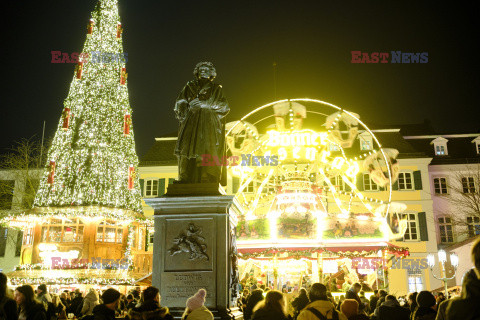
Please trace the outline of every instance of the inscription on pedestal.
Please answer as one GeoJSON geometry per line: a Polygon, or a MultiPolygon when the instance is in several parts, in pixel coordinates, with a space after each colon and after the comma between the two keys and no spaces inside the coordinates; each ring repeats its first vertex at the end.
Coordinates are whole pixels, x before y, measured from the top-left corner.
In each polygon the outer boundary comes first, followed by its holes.
{"type": "Polygon", "coordinates": [[[161,287],[163,287],[161,291],[163,292],[162,299],[162,303],[169,306],[184,307],[187,299],[195,294],[201,287],[207,290],[206,305],[208,307],[215,307],[215,294],[216,290],[213,272],[167,272],[163,274],[161,287]]]}

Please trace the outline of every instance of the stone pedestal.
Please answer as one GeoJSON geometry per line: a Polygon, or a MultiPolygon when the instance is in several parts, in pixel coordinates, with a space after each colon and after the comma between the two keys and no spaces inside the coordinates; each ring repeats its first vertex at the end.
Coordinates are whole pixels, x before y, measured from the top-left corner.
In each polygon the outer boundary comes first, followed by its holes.
{"type": "Polygon", "coordinates": [[[161,304],[170,308],[173,316],[180,317],[185,308],[186,300],[197,292],[201,288],[206,289],[207,293],[205,305],[214,313],[216,319],[243,319],[242,314],[236,307],[236,301],[238,294],[238,272],[235,235],[236,219],[240,209],[234,200],[234,196],[222,195],[211,195],[205,196],[196,195],[168,196],[159,198],[145,199],[146,203],[155,209],[154,226],[155,226],[152,283],[160,289],[161,299],[161,304]]]}

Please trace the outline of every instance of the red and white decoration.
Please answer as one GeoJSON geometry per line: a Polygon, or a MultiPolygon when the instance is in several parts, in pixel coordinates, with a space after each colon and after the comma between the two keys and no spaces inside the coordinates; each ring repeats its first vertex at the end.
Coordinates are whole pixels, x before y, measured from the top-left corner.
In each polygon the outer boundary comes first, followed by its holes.
{"type": "Polygon", "coordinates": [[[120,39],[123,31],[123,29],[121,25],[121,23],[119,23],[117,24],[116,37],[118,39],[120,39]]]}
{"type": "Polygon", "coordinates": [[[75,72],[76,70],[76,79],[80,79],[82,78],[83,68],[83,62],[79,62],[76,67],[75,72]]]}
{"type": "Polygon", "coordinates": [[[63,116],[63,123],[62,128],[63,130],[67,130],[69,128],[70,120],[70,115],[71,109],[67,107],[65,107],[62,114],[63,116]]]}
{"type": "Polygon", "coordinates": [[[132,166],[129,166],[128,177],[128,189],[131,190],[134,188],[134,183],[136,175],[136,172],[134,166],[130,165],[132,166]]]}
{"type": "Polygon", "coordinates": [[[120,83],[121,85],[125,85],[128,74],[126,71],[126,67],[124,67],[121,69],[120,78],[120,83]]]}
{"type": "Polygon", "coordinates": [[[50,167],[50,171],[48,176],[47,181],[49,184],[53,184],[55,175],[55,171],[56,165],[55,161],[51,160],[49,165],[50,167]]]}
{"type": "Polygon", "coordinates": [[[125,114],[124,117],[124,126],[123,130],[124,136],[125,136],[129,135],[130,131],[131,123],[132,125],[131,115],[129,114],[125,114]]]}
{"type": "Polygon", "coordinates": [[[87,27],[87,37],[91,37],[91,36],[93,32],[93,27],[95,23],[94,22],[91,18],[90,20],[87,27]]]}

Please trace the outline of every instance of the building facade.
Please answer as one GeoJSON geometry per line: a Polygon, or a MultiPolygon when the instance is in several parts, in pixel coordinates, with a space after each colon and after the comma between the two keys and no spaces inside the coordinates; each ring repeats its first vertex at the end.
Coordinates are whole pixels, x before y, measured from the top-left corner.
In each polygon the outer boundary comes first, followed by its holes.
{"type": "MultiPolygon", "coordinates": [[[[400,168],[398,181],[393,185],[392,196],[392,201],[407,205],[402,217],[408,220],[407,229],[403,238],[391,242],[393,246],[408,247],[410,256],[403,259],[392,257],[383,271],[387,277],[386,284],[391,291],[397,294],[405,294],[412,291],[431,290],[441,286],[441,282],[435,279],[426,264],[426,255],[437,251],[437,230],[434,224],[434,200],[431,193],[429,167],[432,160],[432,156],[414,147],[402,135],[400,128],[373,130],[374,134],[381,142],[383,147],[396,149],[400,152],[397,158],[400,168]]],[[[139,168],[143,197],[159,197],[165,194],[168,186],[177,176],[177,161],[173,153],[177,138],[171,137],[156,138],[154,144],[141,160],[139,168]]],[[[368,197],[369,195],[387,200],[388,192],[374,183],[367,172],[360,172],[357,181],[357,187],[368,197]]],[[[357,148],[363,152],[368,152],[372,146],[371,139],[367,133],[361,133],[358,137],[352,148],[357,148]]],[[[235,194],[239,187],[235,177],[229,176],[226,194],[235,194]]],[[[246,187],[253,197],[258,186],[250,185],[246,187]]],[[[345,184],[340,181],[334,181],[337,189],[345,188],[345,184]]],[[[144,211],[146,215],[152,215],[152,210],[145,206],[144,211]]]]}

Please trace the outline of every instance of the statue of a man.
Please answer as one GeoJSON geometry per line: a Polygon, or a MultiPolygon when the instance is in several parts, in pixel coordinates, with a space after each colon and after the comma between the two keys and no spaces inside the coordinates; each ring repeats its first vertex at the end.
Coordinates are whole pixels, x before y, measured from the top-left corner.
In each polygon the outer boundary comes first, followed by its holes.
{"type": "Polygon", "coordinates": [[[178,157],[179,183],[226,183],[223,173],[222,160],[225,150],[225,118],[230,109],[221,86],[213,82],[217,72],[211,62],[201,62],[196,65],[193,73],[195,78],[187,83],[178,96],[174,110],[180,123],[178,138],[174,154],[178,157]],[[206,154],[210,159],[219,159],[218,163],[213,161],[203,162],[211,165],[202,166],[202,158],[206,154]]]}

